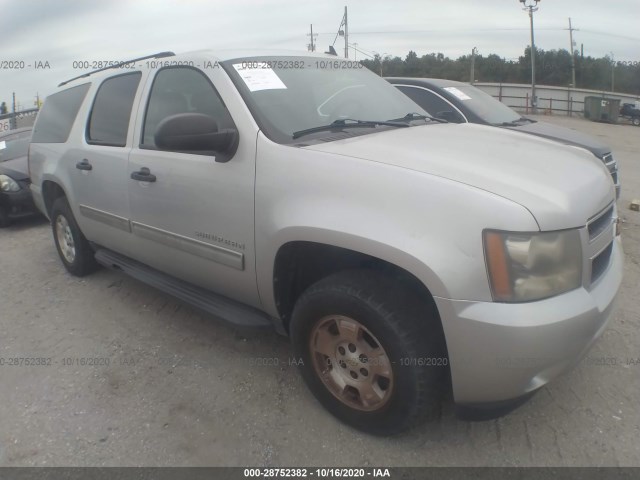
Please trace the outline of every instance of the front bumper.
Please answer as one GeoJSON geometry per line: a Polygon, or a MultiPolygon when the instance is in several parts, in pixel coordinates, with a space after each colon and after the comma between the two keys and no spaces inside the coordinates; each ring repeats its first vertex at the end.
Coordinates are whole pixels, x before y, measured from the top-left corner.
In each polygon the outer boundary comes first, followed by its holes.
{"type": "Polygon", "coordinates": [[[24,181],[19,181],[21,188],[18,192],[0,192],[0,207],[7,209],[10,218],[17,218],[32,215],[38,212],[34,203],[32,195],[28,185],[24,181]]]}
{"type": "Polygon", "coordinates": [[[458,406],[479,407],[483,405],[517,402],[577,364],[604,330],[612,314],[615,298],[622,280],[623,255],[619,237],[613,243],[611,260],[607,270],[590,289],[580,288],[562,295],[541,301],[518,304],[453,300],[436,298],[445,333],[451,371],[454,400],[458,406]]]}

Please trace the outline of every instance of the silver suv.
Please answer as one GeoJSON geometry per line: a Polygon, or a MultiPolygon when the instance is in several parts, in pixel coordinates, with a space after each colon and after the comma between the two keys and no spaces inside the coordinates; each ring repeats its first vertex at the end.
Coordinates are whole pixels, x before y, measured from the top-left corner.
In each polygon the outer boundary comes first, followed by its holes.
{"type": "Polygon", "coordinates": [[[507,412],[580,359],[606,327],[622,277],[623,256],[617,229],[614,185],[604,165],[588,152],[543,139],[473,124],[448,124],[433,118],[401,92],[355,62],[313,54],[232,52],[219,56],[207,51],[175,56],[169,52],[138,59],[64,82],[46,101],[35,125],[29,158],[33,193],[37,207],[51,219],[54,240],[63,264],[73,275],[87,275],[100,264],[118,269],[238,326],[272,327],[289,336],[304,379],[319,401],[333,414],[354,427],[376,434],[397,433],[438,414],[441,395],[451,388],[459,414],[467,418],[487,418],[507,412]]]}

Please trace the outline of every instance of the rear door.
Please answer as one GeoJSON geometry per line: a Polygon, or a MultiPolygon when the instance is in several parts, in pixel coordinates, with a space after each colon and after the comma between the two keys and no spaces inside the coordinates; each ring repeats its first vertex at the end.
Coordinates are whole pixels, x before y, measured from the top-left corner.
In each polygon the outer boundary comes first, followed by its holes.
{"type": "Polygon", "coordinates": [[[128,157],[131,149],[132,135],[129,131],[129,125],[132,124],[133,106],[142,77],[142,72],[133,72],[113,76],[105,79],[99,86],[88,115],[84,135],[84,149],[69,150],[67,165],[75,192],[75,205],[79,211],[76,217],[84,234],[88,239],[101,245],[126,254],[130,253],[131,240],[130,235],[128,187],[128,157]]]}
{"type": "Polygon", "coordinates": [[[131,211],[131,224],[136,247],[133,257],[159,270],[186,281],[256,307],[260,306],[255,275],[254,228],[254,198],[256,135],[243,125],[242,109],[246,110],[229,79],[220,68],[208,70],[209,76],[195,67],[166,67],[157,71],[138,113],[141,117],[139,143],[130,153],[128,175],[135,174],[128,182],[131,211]],[[220,129],[235,129],[239,131],[239,144],[231,159],[225,157],[226,163],[215,162],[223,157],[215,152],[189,153],[166,151],[156,146],[154,137],[158,126],[166,117],[185,113],[199,113],[213,117],[220,129]],[[221,94],[222,90],[235,104],[235,120],[221,94]],[[144,181],[143,172],[153,176],[151,181],[144,181]]]}

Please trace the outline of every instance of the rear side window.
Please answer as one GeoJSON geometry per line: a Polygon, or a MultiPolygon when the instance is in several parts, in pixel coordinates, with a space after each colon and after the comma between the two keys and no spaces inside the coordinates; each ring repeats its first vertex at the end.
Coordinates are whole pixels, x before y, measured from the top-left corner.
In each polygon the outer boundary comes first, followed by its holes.
{"type": "Polygon", "coordinates": [[[32,143],[63,143],[67,141],[71,129],[79,109],[90,87],[90,82],[50,95],[46,100],[41,110],[38,115],[33,132],[32,143]]]}
{"type": "Polygon", "coordinates": [[[397,88],[405,94],[421,107],[436,117],[440,118],[444,118],[448,121],[456,123],[464,123],[464,119],[455,109],[452,105],[431,91],[417,87],[407,87],[401,86],[397,88]],[[448,117],[443,116],[444,113],[448,113],[448,117]]]}
{"type": "Polygon", "coordinates": [[[141,72],[121,75],[106,79],[99,88],[92,108],[87,128],[87,143],[112,146],[125,146],[133,102],[141,77],[141,72]]]}

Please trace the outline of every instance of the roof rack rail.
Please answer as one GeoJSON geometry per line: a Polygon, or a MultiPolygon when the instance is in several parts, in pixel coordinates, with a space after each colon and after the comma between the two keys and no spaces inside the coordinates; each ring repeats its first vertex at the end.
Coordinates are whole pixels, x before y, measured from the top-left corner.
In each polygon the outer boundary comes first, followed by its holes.
{"type": "Polygon", "coordinates": [[[168,57],[175,56],[175,53],[170,51],[165,51],[154,54],[141,57],[121,62],[83,74],[60,83],[58,87],[62,86],[68,83],[81,78],[87,77],[93,74],[110,69],[117,68],[133,62],[135,62],[155,58],[163,58],[168,57]]]}

